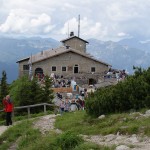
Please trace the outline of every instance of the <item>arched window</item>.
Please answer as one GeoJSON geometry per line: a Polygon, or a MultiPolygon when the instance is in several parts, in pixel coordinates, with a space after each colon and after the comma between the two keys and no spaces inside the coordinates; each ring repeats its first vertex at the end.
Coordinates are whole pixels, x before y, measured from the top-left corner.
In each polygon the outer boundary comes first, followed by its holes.
{"type": "Polygon", "coordinates": [[[41,68],[36,68],[35,71],[35,75],[39,74],[42,75],[43,73],[43,69],[41,68]]]}
{"type": "Polygon", "coordinates": [[[92,78],[90,78],[89,81],[89,85],[93,85],[96,84],[96,80],[92,78]]]}

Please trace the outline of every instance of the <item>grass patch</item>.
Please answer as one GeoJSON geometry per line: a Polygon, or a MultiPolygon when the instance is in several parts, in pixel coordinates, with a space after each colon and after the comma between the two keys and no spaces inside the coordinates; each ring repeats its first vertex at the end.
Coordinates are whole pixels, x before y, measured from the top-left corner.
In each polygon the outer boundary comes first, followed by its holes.
{"type": "Polygon", "coordinates": [[[94,134],[95,135],[100,134],[104,135],[111,134],[117,134],[117,132],[120,132],[122,134],[130,134],[128,135],[135,134],[144,134],[148,136],[150,136],[150,128],[149,121],[150,123],[150,118],[141,117],[140,119],[139,114],[136,114],[130,115],[126,113],[118,114],[114,114],[106,116],[104,119],[92,118],[91,118],[88,116],[85,115],[87,114],[83,111],[78,111],[76,112],[68,113],[64,113],[64,115],[57,117],[56,120],[55,126],[60,129],[64,131],[66,131],[70,130],[77,133],[78,134],[83,134],[90,135],[94,134]]]}
{"type": "Polygon", "coordinates": [[[7,150],[10,146],[12,143],[13,143],[26,132],[27,132],[27,129],[29,129],[31,125],[31,122],[29,121],[24,121],[14,126],[8,128],[0,137],[0,149],[3,150],[7,150]]]}
{"type": "Polygon", "coordinates": [[[49,132],[45,135],[41,135],[41,134],[38,129],[33,129],[32,125],[32,121],[36,121],[35,120],[30,120],[22,121],[16,125],[9,128],[5,133],[0,136],[0,149],[5,150],[7,150],[13,142],[14,143],[19,137],[18,146],[18,150],[38,150],[36,149],[45,150],[81,150],[79,149],[86,150],[114,150],[115,146],[110,147],[100,146],[93,143],[83,141],[83,139],[79,136],[77,136],[81,134],[90,135],[95,135],[100,134],[104,135],[111,134],[116,134],[118,131],[122,134],[141,134],[142,133],[146,135],[150,136],[150,128],[149,121],[150,123],[150,118],[147,118],[141,117],[137,114],[130,115],[126,113],[122,114],[114,114],[106,116],[104,119],[92,118],[88,116],[87,116],[85,111],[76,111],[78,112],[65,113],[61,116],[56,117],[55,127],[60,129],[64,131],[64,133],[60,135],[55,133],[56,132],[49,132]]]}
{"type": "MultiPolygon", "coordinates": [[[[24,140],[20,142],[24,144],[19,144],[19,146],[18,150],[52,150],[112,150],[116,149],[114,147],[108,148],[110,147],[101,146],[88,142],[84,142],[82,138],[74,133],[75,132],[67,131],[60,135],[57,134],[53,132],[50,132],[48,135],[39,137],[37,138],[33,141],[26,140],[26,142],[23,142],[24,140]]],[[[30,135],[31,137],[33,136],[31,135],[30,135]]],[[[31,139],[30,137],[29,139],[31,139]]]]}
{"type": "Polygon", "coordinates": [[[73,150],[115,150],[115,147],[117,146],[108,147],[104,146],[100,146],[89,142],[84,142],[86,143],[81,144],[73,150]]]}
{"type": "Polygon", "coordinates": [[[35,137],[34,141],[30,140],[32,141],[28,140],[34,138],[33,137],[32,135],[29,135],[28,139],[26,137],[22,137],[24,138],[20,141],[19,145],[18,150],[60,150],[56,148],[58,148],[58,144],[56,143],[56,139],[58,136],[56,133],[52,132],[49,133],[49,134],[45,136],[41,136],[41,135],[39,136],[38,134],[34,135],[35,137]]]}
{"type": "Polygon", "coordinates": [[[81,137],[70,131],[68,131],[64,133],[58,137],[56,141],[57,141],[58,145],[60,145],[61,149],[64,150],[70,150],[74,149],[74,148],[82,143],[83,143],[83,139],[81,137]]]}
{"type": "Polygon", "coordinates": [[[18,147],[19,147],[19,150],[24,149],[26,147],[30,146],[31,144],[31,147],[33,143],[37,143],[36,142],[39,138],[40,136],[41,138],[41,132],[40,134],[39,130],[31,128],[30,128],[26,130],[26,133],[25,131],[21,137],[18,147]]]}
{"type": "Polygon", "coordinates": [[[45,135],[41,135],[41,134],[38,129],[33,129],[32,125],[32,121],[31,120],[29,121],[22,121],[21,123],[11,127],[2,135],[0,137],[0,149],[2,150],[6,150],[14,143],[15,143],[18,138],[19,138],[18,142],[18,150],[38,150],[36,149],[43,150],[78,150],[83,149],[88,150],[92,149],[93,150],[114,150],[114,148],[110,148],[103,146],[96,145],[89,142],[88,143],[83,140],[81,136],[78,135],[74,132],[70,131],[64,132],[65,133],[59,135],[54,132],[49,132],[49,133],[45,135]]]}

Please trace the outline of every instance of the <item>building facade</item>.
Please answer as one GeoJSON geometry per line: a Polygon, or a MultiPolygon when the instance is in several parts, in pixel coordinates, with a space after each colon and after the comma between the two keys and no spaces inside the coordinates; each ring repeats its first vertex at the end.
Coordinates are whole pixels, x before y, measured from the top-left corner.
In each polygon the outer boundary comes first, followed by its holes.
{"type": "Polygon", "coordinates": [[[42,74],[51,76],[51,74],[54,74],[59,76],[63,76],[67,78],[71,78],[75,77],[80,79],[85,78],[90,82],[89,80],[93,80],[97,81],[99,77],[103,75],[103,73],[108,71],[111,65],[108,64],[104,62],[98,60],[86,53],[86,45],[88,42],[80,38],[75,36],[72,36],[69,38],[61,41],[64,45],[56,49],[46,50],[29,57],[22,59],[16,62],[19,64],[19,77],[24,76],[22,75],[28,74],[26,75],[32,74],[33,76],[37,74],[42,74]]]}

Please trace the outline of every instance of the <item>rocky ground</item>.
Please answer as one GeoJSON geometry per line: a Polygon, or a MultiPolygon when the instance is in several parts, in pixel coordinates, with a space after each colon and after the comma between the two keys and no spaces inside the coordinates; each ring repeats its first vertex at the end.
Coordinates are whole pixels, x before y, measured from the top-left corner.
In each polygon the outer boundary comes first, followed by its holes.
{"type": "MultiPolygon", "coordinates": [[[[91,135],[89,136],[85,135],[81,135],[86,141],[90,141],[97,144],[102,145],[108,146],[117,145],[116,150],[150,150],[150,138],[146,136],[143,136],[141,137],[135,134],[128,136],[130,135],[120,135],[118,132],[117,135],[111,134],[105,136],[99,135],[91,135]]],[[[47,131],[52,130],[56,131],[58,133],[62,133],[62,131],[54,128],[54,124],[56,115],[46,115],[48,116],[41,117],[38,121],[34,122],[34,126],[35,128],[39,128],[42,134],[45,134],[47,131]]]]}
{"type": "Polygon", "coordinates": [[[34,124],[34,128],[37,128],[42,132],[40,133],[44,134],[49,131],[55,131],[57,133],[62,133],[62,131],[58,129],[55,129],[54,126],[56,116],[57,116],[59,115],[51,114],[53,115],[48,115],[41,117],[36,121],[32,124],[34,124]]]}
{"type": "Polygon", "coordinates": [[[103,136],[99,135],[95,135],[91,136],[83,135],[83,136],[86,141],[90,141],[100,145],[110,146],[113,145],[117,145],[117,146],[116,150],[130,150],[128,149],[137,150],[150,150],[150,138],[149,138],[145,136],[144,137],[140,137],[136,135],[135,134],[130,136],[118,135],[111,134],[109,135],[103,136]]]}
{"type": "MultiPolygon", "coordinates": [[[[86,141],[90,141],[97,144],[102,145],[109,146],[113,145],[117,145],[116,150],[150,150],[150,138],[146,136],[139,136],[135,134],[133,135],[120,135],[118,132],[117,135],[111,134],[105,136],[99,135],[91,135],[89,136],[85,135],[81,135],[86,141]]],[[[58,129],[55,129],[54,125],[56,116],[58,115],[48,115],[40,117],[33,123],[34,128],[36,128],[40,129],[41,133],[44,134],[49,131],[52,130],[58,133],[62,133],[62,131],[58,129]]],[[[7,127],[1,126],[0,127],[0,136],[6,129],[7,131],[7,127]]],[[[16,150],[16,148],[17,146],[15,142],[10,148],[9,150],[16,150]]]]}

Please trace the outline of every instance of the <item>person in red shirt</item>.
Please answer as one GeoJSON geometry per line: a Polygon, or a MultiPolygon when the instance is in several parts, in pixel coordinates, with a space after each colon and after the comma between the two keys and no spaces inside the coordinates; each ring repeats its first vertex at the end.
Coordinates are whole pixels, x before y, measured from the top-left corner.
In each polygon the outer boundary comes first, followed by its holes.
{"type": "Polygon", "coordinates": [[[11,100],[9,95],[7,95],[6,98],[3,99],[4,110],[6,113],[6,126],[12,125],[12,118],[11,120],[12,116],[13,108],[13,104],[11,100]]]}

